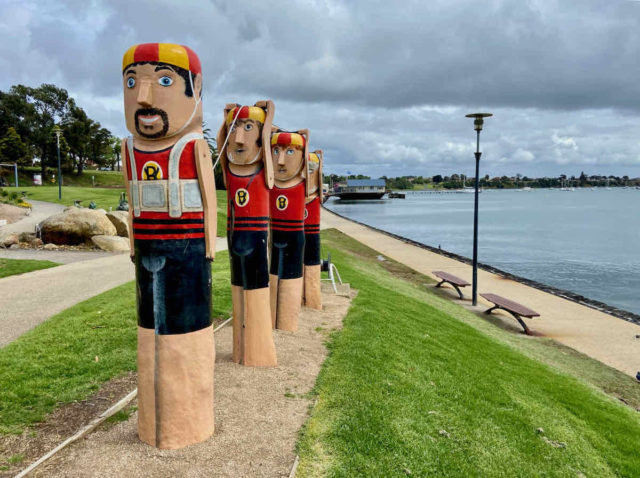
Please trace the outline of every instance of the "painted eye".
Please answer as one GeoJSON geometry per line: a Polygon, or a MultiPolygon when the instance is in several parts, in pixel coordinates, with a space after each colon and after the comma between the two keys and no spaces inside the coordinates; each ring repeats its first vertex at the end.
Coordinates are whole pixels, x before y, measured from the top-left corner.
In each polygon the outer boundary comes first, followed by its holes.
{"type": "Polygon", "coordinates": [[[158,83],[162,86],[166,87],[172,85],[173,81],[173,79],[167,76],[162,76],[164,77],[159,78],[158,83]]]}
{"type": "Polygon", "coordinates": [[[133,77],[129,77],[126,83],[128,88],[133,88],[135,85],[135,79],[133,77]]]}
{"type": "Polygon", "coordinates": [[[294,153],[294,149],[290,148],[288,149],[287,150],[287,155],[293,155],[294,153]]]}
{"type": "Polygon", "coordinates": [[[279,147],[278,149],[277,147],[273,149],[273,153],[274,155],[278,155],[279,153],[279,147]]]}
{"type": "Polygon", "coordinates": [[[249,131],[253,129],[253,125],[249,123],[245,124],[244,127],[245,131],[249,131]]]}

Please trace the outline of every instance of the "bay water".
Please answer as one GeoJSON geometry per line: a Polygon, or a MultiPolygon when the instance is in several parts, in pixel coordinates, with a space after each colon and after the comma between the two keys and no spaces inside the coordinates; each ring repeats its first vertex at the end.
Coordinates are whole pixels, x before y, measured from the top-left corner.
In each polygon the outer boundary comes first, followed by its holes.
{"type": "MultiPolygon", "coordinates": [[[[640,315],[640,190],[619,188],[585,188],[571,191],[535,189],[529,191],[511,190],[484,190],[479,197],[479,226],[478,261],[519,276],[585,296],[640,315]]],[[[342,201],[332,198],[324,204],[327,208],[347,217],[418,242],[471,258],[473,243],[473,217],[474,193],[444,194],[408,191],[405,199],[385,199],[378,201],[342,201]]],[[[483,292],[481,283],[478,291],[483,292]]]]}

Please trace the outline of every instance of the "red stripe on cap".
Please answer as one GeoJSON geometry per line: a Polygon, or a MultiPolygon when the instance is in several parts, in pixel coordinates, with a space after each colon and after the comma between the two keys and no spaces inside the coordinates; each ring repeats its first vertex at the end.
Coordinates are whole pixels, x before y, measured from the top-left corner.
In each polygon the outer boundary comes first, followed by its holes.
{"type": "Polygon", "coordinates": [[[136,49],[134,55],[134,63],[141,62],[149,62],[147,61],[157,62],[159,57],[159,48],[158,43],[148,43],[144,44],[140,44],[136,49]]]}
{"type": "Polygon", "coordinates": [[[186,50],[189,61],[189,70],[196,75],[201,73],[201,64],[199,58],[193,50],[186,46],[182,45],[186,50]]]}

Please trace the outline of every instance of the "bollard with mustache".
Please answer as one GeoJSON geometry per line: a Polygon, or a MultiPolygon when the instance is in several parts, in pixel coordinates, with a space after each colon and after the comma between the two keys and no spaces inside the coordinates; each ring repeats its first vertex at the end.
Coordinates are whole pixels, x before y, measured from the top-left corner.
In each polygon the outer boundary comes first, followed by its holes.
{"type": "Polygon", "coordinates": [[[309,154],[308,164],[306,200],[304,226],[305,239],[304,260],[304,274],[303,305],[318,310],[322,310],[321,281],[320,225],[321,206],[323,201],[322,183],[323,179],[322,172],[323,154],[322,150],[317,150],[309,154]]]}
{"type": "Polygon", "coordinates": [[[136,269],[138,325],[138,435],[142,441],[162,449],[175,449],[206,440],[214,431],[213,377],[215,356],[211,309],[211,262],[215,254],[216,210],[215,182],[210,152],[202,131],[202,79],[200,62],[193,50],[181,45],[162,43],[133,45],[124,55],[122,67],[126,124],[132,136],[122,142],[123,171],[130,204],[129,210],[131,253],[136,269]]]}
{"type": "Polygon", "coordinates": [[[269,191],[273,185],[273,171],[269,144],[275,107],[272,101],[261,101],[252,106],[229,104],[225,107],[223,122],[218,133],[217,142],[220,147],[219,155],[227,188],[227,236],[229,247],[233,312],[233,361],[246,366],[276,366],[277,362],[270,315],[269,276],[267,248],[269,212],[269,191]]]}
{"type": "Polygon", "coordinates": [[[271,138],[271,146],[275,183],[270,195],[271,237],[270,289],[271,295],[271,314],[273,327],[281,330],[296,331],[298,326],[298,317],[300,312],[303,285],[304,217],[306,191],[305,180],[307,170],[308,146],[308,130],[301,130],[296,132],[276,131],[271,138]]]}

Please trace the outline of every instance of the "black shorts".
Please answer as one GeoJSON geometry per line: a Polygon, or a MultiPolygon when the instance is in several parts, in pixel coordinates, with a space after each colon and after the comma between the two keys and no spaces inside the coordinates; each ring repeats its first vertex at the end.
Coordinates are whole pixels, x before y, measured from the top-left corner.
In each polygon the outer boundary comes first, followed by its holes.
{"type": "Polygon", "coordinates": [[[229,247],[229,251],[231,280],[231,284],[235,286],[241,286],[246,290],[260,289],[268,287],[269,283],[267,244],[268,231],[234,231],[233,234],[228,231],[227,236],[229,247]]]}
{"type": "Polygon", "coordinates": [[[320,235],[317,233],[306,233],[305,236],[304,261],[304,265],[308,266],[321,264],[320,239],[320,235]]]}
{"type": "Polygon", "coordinates": [[[305,240],[304,231],[288,231],[272,230],[271,245],[272,243],[271,255],[270,274],[277,275],[281,279],[293,279],[302,277],[303,271],[303,259],[305,240]]]}
{"type": "Polygon", "coordinates": [[[206,259],[204,239],[175,239],[171,240],[138,240],[134,241],[137,291],[138,326],[155,330],[158,335],[180,334],[192,332],[208,327],[212,324],[211,263],[206,259]]]}

